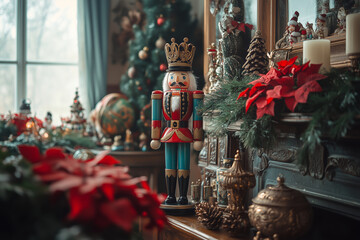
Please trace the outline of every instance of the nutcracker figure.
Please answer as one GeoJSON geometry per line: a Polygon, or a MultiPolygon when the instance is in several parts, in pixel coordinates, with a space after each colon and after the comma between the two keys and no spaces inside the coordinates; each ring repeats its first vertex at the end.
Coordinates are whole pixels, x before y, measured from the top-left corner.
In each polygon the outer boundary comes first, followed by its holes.
{"type": "Polygon", "coordinates": [[[163,91],[153,91],[152,96],[152,119],[151,134],[152,140],[150,146],[154,149],[159,149],[161,142],[165,144],[165,175],[168,195],[163,205],[167,206],[171,206],[171,209],[176,209],[176,205],[180,208],[189,205],[187,197],[188,188],[190,173],[190,143],[194,142],[194,150],[201,151],[203,140],[202,116],[197,113],[196,108],[203,99],[204,95],[202,91],[196,91],[197,87],[195,77],[192,72],[192,63],[195,51],[195,46],[188,42],[187,38],[180,44],[175,43],[175,39],[171,38],[171,44],[167,43],[165,46],[165,51],[168,64],[168,69],[163,81],[163,91]],[[164,117],[166,125],[161,136],[161,110],[164,117]],[[179,183],[179,192],[180,196],[176,202],[175,194],[176,184],[177,178],[179,183]],[[192,131],[190,129],[189,119],[193,116],[192,131]]]}

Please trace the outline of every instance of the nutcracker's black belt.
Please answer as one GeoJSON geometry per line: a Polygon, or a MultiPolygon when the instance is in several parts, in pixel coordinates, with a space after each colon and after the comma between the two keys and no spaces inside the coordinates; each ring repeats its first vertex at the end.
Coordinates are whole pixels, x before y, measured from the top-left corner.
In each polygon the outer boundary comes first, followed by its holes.
{"type": "Polygon", "coordinates": [[[174,129],[181,128],[187,128],[188,126],[188,121],[172,120],[170,121],[166,121],[166,126],[174,129]]]}

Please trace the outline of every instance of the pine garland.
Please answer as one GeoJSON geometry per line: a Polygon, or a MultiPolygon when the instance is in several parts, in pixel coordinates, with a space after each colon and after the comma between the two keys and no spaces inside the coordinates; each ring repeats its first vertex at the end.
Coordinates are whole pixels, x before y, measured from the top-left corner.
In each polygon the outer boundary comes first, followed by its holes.
{"type": "MultiPolygon", "coordinates": [[[[332,70],[327,76],[329,77],[319,82],[324,91],[317,93],[311,93],[306,104],[299,104],[296,109],[296,112],[309,113],[312,117],[306,129],[301,138],[303,144],[299,149],[297,158],[300,165],[306,165],[308,161],[308,156],[315,151],[317,145],[321,144],[321,138],[326,137],[335,140],[345,136],[350,128],[356,121],[356,117],[360,115],[360,79],[351,72],[344,70],[332,70]]],[[[204,104],[199,110],[209,116],[211,119],[209,134],[215,136],[222,135],[228,132],[228,128],[231,123],[241,120],[240,129],[234,134],[243,142],[245,147],[250,148],[269,148],[276,138],[276,133],[274,130],[273,117],[267,115],[257,120],[254,107],[250,107],[249,111],[245,114],[245,99],[236,100],[239,93],[248,87],[248,83],[258,78],[258,76],[244,76],[232,81],[224,82],[219,90],[206,96],[204,104]]],[[[279,116],[283,113],[285,108],[280,108],[275,109],[275,117],[279,116]]]]}

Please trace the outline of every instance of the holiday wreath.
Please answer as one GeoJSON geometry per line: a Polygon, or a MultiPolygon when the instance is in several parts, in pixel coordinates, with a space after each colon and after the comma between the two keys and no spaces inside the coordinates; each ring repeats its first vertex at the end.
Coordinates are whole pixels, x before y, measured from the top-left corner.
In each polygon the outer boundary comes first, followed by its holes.
{"type": "Polygon", "coordinates": [[[356,123],[356,120],[360,113],[360,80],[356,74],[346,69],[340,70],[333,69],[329,74],[319,74],[320,65],[307,63],[303,64],[295,64],[297,57],[291,59],[278,62],[276,68],[271,68],[266,75],[238,76],[234,80],[225,81],[218,90],[206,96],[204,104],[199,110],[210,117],[209,135],[222,135],[228,131],[229,125],[241,119],[240,129],[234,134],[243,142],[245,147],[252,148],[269,148],[274,142],[276,135],[274,123],[278,123],[284,113],[295,112],[310,114],[311,118],[301,138],[303,144],[298,152],[298,162],[304,166],[308,160],[308,154],[314,151],[316,146],[321,143],[321,137],[326,135],[327,137],[335,140],[345,136],[352,125],[356,123]]]}

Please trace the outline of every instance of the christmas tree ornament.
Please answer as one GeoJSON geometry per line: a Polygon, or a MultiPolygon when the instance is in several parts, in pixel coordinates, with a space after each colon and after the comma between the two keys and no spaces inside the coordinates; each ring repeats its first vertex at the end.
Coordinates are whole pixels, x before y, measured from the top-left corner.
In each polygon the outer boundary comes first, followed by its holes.
{"type": "Polygon", "coordinates": [[[165,45],[165,43],[166,43],[164,38],[160,36],[157,40],[156,39],[155,46],[159,49],[163,49],[165,45]]]}
{"type": "Polygon", "coordinates": [[[148,56],[149,48],[145,46],[142,50],[139,51],[138,57],[142,60],[144,60],[148,58],[148,56]]]}
{"type": "Polygon", "coordinates": [[[206,202],[202,202],[198,204],[197,203],[195,211],[198,221],[202,224],[208,229],[210,230],[214,230],[219,229],[222,224],[223,220],[223,211],[217,204],[213,204],[206,202]]]}
{"type": "Polygon", "coordinates": [[[255,178],[254,174],[249,172],[245,172],[241,167],[240,158],[240,152],[241,151],[237,150],[232,167],[218,174],[224,179],[221,183],[224,188],[228,190],[228,205],[225,210],[224,215],[224,228],[228,230],[232,234],[246,233],[250,226],[248,217],[245,211],[245,196],[248,190],[249,189],[255,187],[255,178]]]}
{"type": "Polygon", "coordinates": [[[182,43],[177,44],[173,37],[170,44],[166,42],[165,49],[165,53],[169,68],[163,80],[163,91],[158,90],[152,92],[152,107],[151,142],[150,146],[155,150],[160,147],[161,141],[165,146],[165,174],[167,186],[167,198],[161,206],[162,209],[169,214],[178,214],[176,215],[190,214],[194,212],[194,204],[188,201],[187,196],[190,174],[190,144],[194,141],[194,149],[200,151],[202,147],[203,136],[202,121],[202,115],[196,111],[197,106],[202,103],[204,96],[203,91],[197,91],[195,77],[192,72],[192,64],[195,52],[195,46],[188,42],[188,38],[184,38],[182,43]],[[161,120],[163,116],[166,121],[166,127],[161,135],[161,120]],[[175,194],[177,179],[179,183],[179,193],[180,197],[177,200],[175,194]],[[193,114],[193,132],[189,127],[189,120],[193,114]]]}
{"type": "Polygon", "coordinates": [[[144,89],[140,86],[139,85],[137,89],[139,90],[137,91],[142,91],[144,89]]]}
{"type": "Polygon", "coordinates": [[[164,16],[163,15],[159,15],[161,16],[157,18],[157,24],[158,26],[162,26],[164,24],[165,20],[164,16]]]}
{"type": "Polygon", "coordinates": [[[64,120],[64,127],[65,133],[63,134],[77,133],[82,134],[85,132],[86,126],[86,120],[83,113],[84,109],[79,99],[78,89],[76,89],[75,94],[75,96],[73,100],[73,104],[70,106],[71,110],[71,115],[69,119],[64,120]]]}
{"type": "Polygon", "coordinates": [[[171,27],[171,32],[175,32],[176,30],[174,26],[172,29],[171,27]]]}
{"type": "Polygon", "coordinates": [[[163,63],[164,64],[161,64],[159,68],[161,72],[162,71],[163,72],[167,70],[167,65],[163,63]]]}
{"type": "Polygon", "coordinates": [[[129,68],[127,74],[128,72],[128,77],[132,79],[133,78],[135,77],[136,71],[135,67],[133,66],[129,68]]]}
{"type": "Polygon", "coordinates": [[[135,114],[132,106],[125,95],[118,93],[112,93],[105,96],[96,106],[93,115],[94,120],[95,128],[100,138],[105,136],[109,138],[119,135],[124,134],[126,130],[132,127],[135,121],[135,114]]]}
{"type": "Polygon", "coordinates": [[[265,42],[261,35],[261,33],[258,29],[255,33],[255,34],[250,43],[247,56],[246,57],[246,61],[244,65],[241,67],[245,70],[243,70],[242,75],[263,74],[265,74],[268,70],[268,63],[267,52],[265,46],[265,42]]]}

